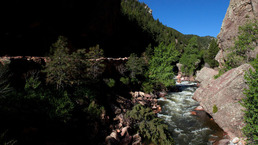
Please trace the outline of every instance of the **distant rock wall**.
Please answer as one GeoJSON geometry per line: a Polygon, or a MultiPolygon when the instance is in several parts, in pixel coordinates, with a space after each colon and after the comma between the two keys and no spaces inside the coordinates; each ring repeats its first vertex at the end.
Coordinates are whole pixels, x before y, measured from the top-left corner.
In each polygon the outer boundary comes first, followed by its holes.
{"type": "MultiPolygon", "coordinates": [[[[225,62],[223,61],[226,55],[226,49],[232,47],[234,43],[234,39],[237,37],[238,33],[238,28],[246,23],[247,21],[255,19],[257,20],[258,18],[258,1],[256,0],[231,0],[221,27],[221,30],[217,37],[219,46],[221,49],[218,53],[215,59],[221,64],[221,63],[225,62]]],[[[256,50],[258,49],[257,47],[256,50]]]]}
{"type": "MultiPolygon", "coordinates": [[[[245,112],[243,112],[244,108],[240,105],[239,101],[245,97],[243,90],[248,87],[245,82],[244,75],[246,71],[253,67],[248,64],[244,64],[237,68],[231,70],[227,72],[218,78],[214,79],[210,77],[203,77],[201,80],[201,85],[194,94],[193,99],[197,100],[207,113],[208,113],[213,117],[215,122],[227,133],[232,140],[234,137],[243,137],[241,130],[244,125],[243,117],[245,112]],[[216,106],[218,111],[214,113],[214,106],[216,106]],[[207,85],[206,81],[209,81],[207,85]]],[[[207,73],[207,69],[203,69],[199,74],[207,73]]],[[[215,70],[213,74],[216,74],[215,70]]]]}

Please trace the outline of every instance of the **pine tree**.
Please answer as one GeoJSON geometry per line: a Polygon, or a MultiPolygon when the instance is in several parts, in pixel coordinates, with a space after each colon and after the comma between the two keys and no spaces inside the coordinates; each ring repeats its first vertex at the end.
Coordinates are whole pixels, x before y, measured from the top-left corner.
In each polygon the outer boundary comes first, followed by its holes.
{"type": "Polygon", "coordinates": [[[218,43],[217,45],[217,41],[216,39],[212,39],[212,41],[210,43],[209,47],[207,51],[205,51],[204,56],[204,61],[209,64],[211,68],[217,67],[218,65],[218,63],[215,59],[216,56],[219,50],[218,43]]]}
{"type": "Polygon", "coordinates": [[[66,86],[69,82],[67,70],[70,66],[69,60],[70,62],[68,44],[67,40],[68,39],[63,36],[59,36],[57,42],[52,45],[53,55],[50,56],[50,60],[52,60],[46,64],[46,69],[43,71],[47,73],[47,82],[51,83],[49,84],[54,84],[56,85],[56,89],[60,89],[66,86]]]}
{"type": "Polygon", "coordinates": [[[184,48],[184,52],[180,59],[180,63],[184,65],[182,67],[182,72],[186,74],[187,75],[193,75],[200,61],[201,55],[198,44],[196,35],[189,40],[189,41],[188,45],[184,48]]]}
{"type": "Polygon", "coordinates": [[[150,61],[149,68],[149,77],[151,81],[157,84],[161,83],[167,87],[175,84],[174,83],[173,63],[177,62],[179,58],[178,59],[179,53],[175,48],[175,44],[171,43],[171,44],[167,46],[162,43],[159,46],[154,49],[154,54],[150,61]]]}

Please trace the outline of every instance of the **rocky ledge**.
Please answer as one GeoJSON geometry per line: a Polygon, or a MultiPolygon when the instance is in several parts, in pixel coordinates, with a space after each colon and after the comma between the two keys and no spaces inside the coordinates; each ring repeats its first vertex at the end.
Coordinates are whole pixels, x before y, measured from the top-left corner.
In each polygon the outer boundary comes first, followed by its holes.
{"type": "Polygon", "coordinates": [[[244,97],[243,90],[248,87],[245,82],[244,76],[246,71],[253,67],[248,64],[243,64],[237,68],[230,70],[215,80],[213,77],[217,72],[211,69],[203,68],[198,74],[196,78],[201,82],[200,86],[196,91],[193,97],[193,99],[197,100],[207,113],[211,115],[216,123],[226,132],[231,142],[234,140],[235,144],[242,144],[243,136],[241,130],[244,125],[244,119],[243,121],[244,111],[243,113],[244,108],[240,105],[239,101],[244,97]],[[236,137],[241,138],[238,142],[236,137]]]}

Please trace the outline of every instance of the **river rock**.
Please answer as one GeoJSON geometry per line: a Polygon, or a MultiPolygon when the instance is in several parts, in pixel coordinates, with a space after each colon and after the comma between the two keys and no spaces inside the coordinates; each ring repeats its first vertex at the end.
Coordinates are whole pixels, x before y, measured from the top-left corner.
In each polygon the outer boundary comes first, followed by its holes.
{"type": "Polygon", "coordinates": [[[199,111],[203,111],[204,110],[202,106],[199,106],[197,107],[193,110],[199,111]]]}
{"type": "Polygon", "coordinates": [[[201,86],[206,87],[209,82],[209,81],[214,80],[214,76],[218,74],[218,71],[215,70],[207,67],[203,67],[199,72],[198,70],[195,80],[201,82],[201,86]]]}
{"type": "Polygon", "coordinates": [[[253,67],[248,64],[244,64],[239,67],[231,70],[230,70],[215,80],[210,81],[205,87],[203,86],[199,87],[194,94],[193,99],[197,100],[207,113],[208,113],[213,117],[215,122],[226,132],[232,132],[235,136],[242,137],[241,129],[244,125],[243,121],[244,111],[243,113],[244,108],[240,105],[239,101],[245,97],[243,90],[248,87],[245,83],[244,75],[246,71],[253,67]],[[218,111],[214,114],[213,111],[214,106],[216,106],[218,111]]]}
{"type": "Polygon", "coordinates": [[[215,145],[229,145],[227,144],[231,141],[228,139],[221,139],[223,140],[219,140],[219,142],[214,144],[215,145]]]}
{"type": "MultiPolygon", "coordinates": [[[[258,1],[256,0],[230,0],[230,3],[223,21],[221,28],[221,30],[217,37],[218,39],[219,48],[221,49],[218,53],[215,58],[220,64],[221,67],[224,62],[224,59],[227,54],[227,49],[233,46],[234,46],[234,41],[238,34],[238,28],[243,25],[250,20],[256,19],[257,21],[258,17],[258,1]]],[[[256,46],[255,51],[249,55],[255,57],[258,52],[258,46],[256,46]]]]}
{"type": "Polygon", "coordinates": [[[139,134],[135,134],[133,137],[133,141],[132,145],[141,145],[141,136],[139,134]]]}
{"type": "Polygon", "coordinates": [[[241,140],[237,137],[235,137],[231,142],[235,144],[236,144],[241,140]]]}
{"type": "Polygon", "coordinates": [[[121,136],[124,136],[128,131],[129,126],[122,128],[121,136]]]}
{"type": "Polygon", "coordinates": [[[189,112],[192,114],[190,115],[196,115],[198,114],[194,111],[189,112]]]}

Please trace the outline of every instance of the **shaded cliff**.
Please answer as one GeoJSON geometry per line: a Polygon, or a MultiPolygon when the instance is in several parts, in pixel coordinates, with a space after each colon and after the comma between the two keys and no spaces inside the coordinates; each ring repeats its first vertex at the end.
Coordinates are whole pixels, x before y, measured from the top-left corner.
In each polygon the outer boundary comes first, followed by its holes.
{"type": "MultiPolygon", "coordinates": [[[[248,21],[256,19],[257,21],[258,15],[258,4],[257,0],[231,0],[224,19],[221,28],[221,30],[217,37],[218,39],[218,43],[221,50],[220,50],[215,59],[221,64],[225,60],[223,60],[227,54],[226,50],[234,45],[234,41],[237,37],[238,33],[238,28],[248,22],[248,21]]],[[[256,47],[256,53],[258,53],[258,47],[256,47]]]]}

